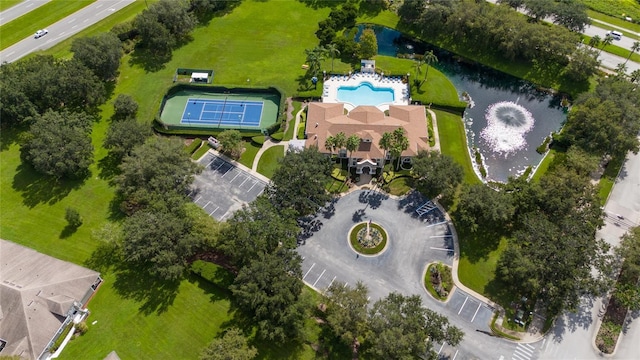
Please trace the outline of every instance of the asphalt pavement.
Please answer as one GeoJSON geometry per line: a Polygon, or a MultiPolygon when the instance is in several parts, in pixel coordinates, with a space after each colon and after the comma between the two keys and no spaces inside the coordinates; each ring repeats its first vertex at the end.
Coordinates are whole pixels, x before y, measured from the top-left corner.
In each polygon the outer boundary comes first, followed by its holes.
{"type": "Polygon", "coordinates": [[[0,13],[0,25],[3,25],[33,10],[51,1],[52,0],[25,0],[1,12],[0,13]]]}
{"type": "MultiPolygon", "coordinates": [[[[99,0],[57,22],[47,27],[50,33],[38,39],[31,36],[7,48],[0,52],[0,63],[15,61],[32,52],[47,49],[58,43],[70,37],[80,31],[94,24],[121,9],[134,2],[136,0],[99,0]]],[[[34,32],[39,29],[33,29],[34,32]]]]}

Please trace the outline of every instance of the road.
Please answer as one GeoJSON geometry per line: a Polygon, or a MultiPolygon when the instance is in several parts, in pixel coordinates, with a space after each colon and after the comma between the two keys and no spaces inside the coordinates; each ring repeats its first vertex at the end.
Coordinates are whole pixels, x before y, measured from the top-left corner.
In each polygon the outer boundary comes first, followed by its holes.
{"type": "Polygon", "coordinates": [[[51,1],[52,0],[25,0],[9,8],[4,11],[0,12],[0,25],[3,25],[33,10],[51,1]]]}
{"type": "MultiPolygon", "coordinates": [[[[539,344],[541,349],[540,359],[599,359],[603,358],[593,345],[600,322],[600,317],[604,311],[602,298],[584,299],[579,311],[575,314],[570,313],[558,319],[550,334],[539,344]]],[[[640,153],[635,155],[630,153],[617,178],[605,207],[606,217],[604,226],[596,235],[614,246],[618,244],[620,238],[629,228],[640,225],[640,153]],[[622,216],[621,220],[618,215],[622,216]]],[[[626,334],[619,343],[614,359],[637,359],[640,352],[640,315],[636,313],[627,320],[634,320],[629,324],[626,334]]]]}
{"type": "Polygon", "coordinates": [[[11,62],[21,58],[32,52],[40,50],[45,50],[103,19],[115,12],[134,2],[136,0],[99,0],[71,15],[47,27],[49,34],[36,40],[31,36],[0,52],[0,63],[7,62],[11,62]]]}

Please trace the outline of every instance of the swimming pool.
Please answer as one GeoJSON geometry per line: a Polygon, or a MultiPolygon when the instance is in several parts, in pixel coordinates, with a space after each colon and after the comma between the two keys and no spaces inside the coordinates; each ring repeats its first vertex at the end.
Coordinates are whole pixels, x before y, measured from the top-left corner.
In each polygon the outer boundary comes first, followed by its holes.
{"type": "Polygon", "coordinates": [[[349,103],[355,106],[368,105],[377,106],[384,103],[392,103],[395,99],[394,90],[391,88],[374,87],[370,82],[362,82],[357,86],[339,86],[337,93],[337,99],[341,102],[349,103]]]}

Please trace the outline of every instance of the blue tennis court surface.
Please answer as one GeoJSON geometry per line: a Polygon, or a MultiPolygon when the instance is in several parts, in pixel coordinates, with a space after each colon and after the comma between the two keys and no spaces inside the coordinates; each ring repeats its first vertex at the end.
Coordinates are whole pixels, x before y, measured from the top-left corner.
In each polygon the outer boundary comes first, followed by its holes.
{"type": "Polygon", "coordinates": [[[180,123],[189,125],[193,124],[198,125],[215,125],[227,127],[242,126],[249,126],[258,127],[261,121],[263,106],[263,102],[259,101],[229,100],[207,99],[197,99],[189,98],[186,105],[180,123]]]}

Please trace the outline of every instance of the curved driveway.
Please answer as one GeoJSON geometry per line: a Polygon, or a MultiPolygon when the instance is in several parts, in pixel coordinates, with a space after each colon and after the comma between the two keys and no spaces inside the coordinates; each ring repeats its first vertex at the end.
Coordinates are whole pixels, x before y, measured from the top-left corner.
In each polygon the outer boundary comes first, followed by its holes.
{"type": "Polygon", "coordinates": [[[428,295],[422,284],[426,264],[436,261],[451,265],[453,260],[453,241],[449,226],[437,208],[419,216],[415,210],[428,201],[414,192],[407,197],[397,198],[366,190],[357,190],[338,199],[330,209],[309,220],[310,233],[298,248],[299,254],[304,258],[302,267],[304,280],[307,284],[321,291],[326,289],[333,281],[354,285],[358,280],[368,285],[371,303],[395,291],[408,295],[419,294],[425,306],[446,316],[452,324],[461,328],[466,333],[463,341],[456,349],[448,345],[437,344],[435,350],[440,352],[440,358],[473,359],[509,359],[519,345],[486,334],[490,332],[489,323],[493,312],[490,307],[456,288],[445,305],[428,295]],[[383,253],[375,257],[357,256],[347,243],[347,233],[355,223],[370,220],[385,227],[389,237],[389,245],[383,253]]]}
{"type": "Polygon", "coordinates": [[[49,34],[39,39],[35,39],[31,36],[7,48],[0,52],[0,63],[5,62],[12,62],[34,51],[48,49],[59,42],[68,38],[80,31],[92,25],[119,10],[134,2],[136,0],[99,0],[57,22],[47,27],[49,34]]]}

